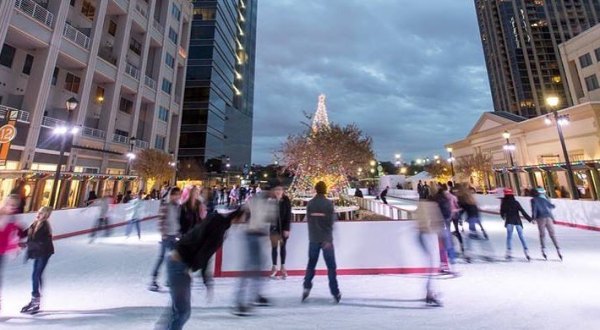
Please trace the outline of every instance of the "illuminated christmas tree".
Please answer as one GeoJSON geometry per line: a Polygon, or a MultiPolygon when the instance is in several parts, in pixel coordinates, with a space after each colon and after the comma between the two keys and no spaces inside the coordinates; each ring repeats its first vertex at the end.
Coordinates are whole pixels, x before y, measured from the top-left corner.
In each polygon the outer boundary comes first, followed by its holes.
{"type": "Polygon", "coordinates": [[[328,129],[330,127],[327,113],[326,102],[326,97],[324,94],[320,94],[318,99],[318,103],[317,110],[314,116],[312,124],[312,131],[315,132],[319,130],[324,128],[328,129]]]}

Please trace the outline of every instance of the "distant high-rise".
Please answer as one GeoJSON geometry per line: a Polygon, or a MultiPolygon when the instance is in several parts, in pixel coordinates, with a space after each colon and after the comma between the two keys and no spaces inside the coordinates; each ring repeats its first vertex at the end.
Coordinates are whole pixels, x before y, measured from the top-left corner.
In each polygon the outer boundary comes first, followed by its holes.
{"type": "Polygon", "coordinates": [[[495,111],[507,111],[526,117],[535,117],[548,112],[544,101],[547,95],[557,95],[561,100],[561,104],[565,106],[572,105],[565,73],[560,59],[558,45],[570,39],[596,24],[600,21],[600,1],[596,0],[475,0],[475,4],[494,105],[495,111]]]}
{"type": "Polygon", "coordinates": [[[257,8],[257,0],[198,0],[192,1],[194,5],[190,43],[180,142],[179,147],[179,157],[181,161],[203,163],[211,159],[229,159],[232,169],[238,169],[251,162],[254,78],[257,8]]]}

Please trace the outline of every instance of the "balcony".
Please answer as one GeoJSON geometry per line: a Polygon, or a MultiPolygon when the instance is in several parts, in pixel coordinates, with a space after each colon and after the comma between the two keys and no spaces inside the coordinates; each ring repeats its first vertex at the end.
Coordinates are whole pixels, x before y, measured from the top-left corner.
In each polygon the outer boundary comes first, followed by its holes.
{"type": "Polygon", "coordinates": [[[91,39],[87,36],[69,24],[65,22],[65,27],[63,32],[63,36],[78,45],[87,50],[89,50],[90,44],[91,46],[91,39]]]}
{"type": "Polygon", "coordinates": [[[112,141],[118,143],[127,145],[129,142],[129,137],[114,133],[113,136],[112,141]]]}
{"type": "Polygon", "coordinates": [[[84,136],[101,140],[104,140],[106,137],[106,132],[102,130],[87,127],[83,127],[81,133],[84,136]]]}
{"type": "Polygon", "coordinates": [[[154,90],[156,89],[156,81],[150,77],[146,75],[145,78],[145,85],[150,88],[154,90]]]}
{"type": "Polygon", "coordinates": [[[17,118],[16,118],[18,122],[25,123],[30,123],[29,116],[30,118],[30,113],[26,111],[1,105],[0,106],[0,113],[5,116],[11,111],[18,111],[17,118]]]}
{"type": "Polygon", "coordinates": [[[148,149],[149,147],[149,142],[137,139],[135,141],[135,147],[142,149],[148,149]]]}
{"type": "Polygon", "coordinates": [[[42,122],[41,126],[43,127],[50,128],[54,128],[57,126],[61,125],[66,126],[66,122],[62,120],[57,119],[45,116],[44,116],[42,120],[42,122]]]}
{"type": "Polygon", "coordinates": [[[54,15],[46,9],[41,6],[35,2],[31,0],[15,0],[15,7],[22,11],[26,15],[34,19],[50,28],[52,28],[54,21],[54,15]]]}
{"type": "Polygon", "coordinates": [[[147,18],[148,18],[148,16],[147,7],[142,6],[138,1],[135,6],[135,10],[144,17],[147,18]]]}
{"type": "Polygon", "coordinates": [[[129,63],[126,63],[125,72],[129,75],[135,79],[139,81],[140,77],[140,70],[136,67],[129,63]]]}
{"type": "Polygon", "coordinates": [[[164,36],[165,30],[165,29],[157,20],[153,20],[153,28],[158,31],[161,36],[164,36]]]}

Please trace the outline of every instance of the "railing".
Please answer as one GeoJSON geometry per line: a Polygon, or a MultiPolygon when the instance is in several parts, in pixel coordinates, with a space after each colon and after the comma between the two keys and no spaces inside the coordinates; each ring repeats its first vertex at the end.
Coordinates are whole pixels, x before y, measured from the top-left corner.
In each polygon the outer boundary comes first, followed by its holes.
{"type": "Polygon", "coordinates": [[[147,10],[147,8],[145,8],[139,4],[139,1],[135,6],[135,10],[140,13],[140,14],[146,18],[148,17],[147,10]]]}
{"type": "Polygon", "coordinates": [[[124,144],[128,144],[129,142],[129,138],[126,136],[125,136],[118,134],[114,133],[113,136],[113,142],[124,144]]]}
{"type": "Polygon", "coordinates": [[[44,116],[42,120],[42,122],[41,126],[49,128],[53,128],[59,125],[66,125],[66,122],[62,120],[57,119],[45,116],[44,116]]]}
{"type": "Polygon", "coordinates": [[[140,70],[136,67],[129,63],[126,63],[125,72],[137,80],[139,80],[140,76],[140,70]]]}
{"type": "Polygon", "coordinates": [[[125,10],[127,10],[129,6],[129,1],[127,0],[116,0],[116,3],[125,10]]]}
{"type": "Polygon", "coordinates": [[[86,49],[89,49],[91,43],[91,39],[80,31],[75,28],[69,24],[65,22],[65,27],[63,32],[63,36],[72,41],[78,45],[86,49]]]}
{"type": "Polygon", "coordinates": [[[135,146],[138,148],[144,149],[148,149],[149,147],[149,142],[137,139],[135,141],[135,146]]]}
{"type": "Polygon", "coordinates": [[[158,22],[159,21],[153,20],[153,28],[154,28],[163,36],[165,32],[165,28],[158,22]]]}
{"type": "Polygon", "coordinates": [[[30,113],[26,111],[14,108],[1,105],[0,106],[0,113],[4,113],[2,114],[7,116],[10,111],[18,111],[17,117],[17,121],[19,122],[26,123],[30,123],[30,113]]]}
{"type": "Polygon", "coordinates": [[[154,90],[156,89],[156,81],[150,77],[146,75],[145,78],[145,85],[149,87],[154,90]]]}
{"type": "Polygon", "coordinates": [[[15,7],[19,9],[24,13],[49,27],[52,28],[54,20],[54,15],[46,9],[41,6],[35,2],[31,0],[15,0],[15,7]]]}
{"type": "Polygon", "coordinates": [[[408,220],[412,219],[412,213],[416,211],[417,208],[416,205],[395,205],[385,204],[381,201],[373,198],[359,198],[355,197],[358,204],[362,209],[368,210],[375,213],[379,215],[385,216],[395,220],[408,220]]]}
{"type": "Polygon", "coordinates": [[[83,127],[82,130],[82,135],[89,137],[100,139],[102,139],[102,140],[106,138],[106,132],[102,130],[87,127],[83,127]]]}

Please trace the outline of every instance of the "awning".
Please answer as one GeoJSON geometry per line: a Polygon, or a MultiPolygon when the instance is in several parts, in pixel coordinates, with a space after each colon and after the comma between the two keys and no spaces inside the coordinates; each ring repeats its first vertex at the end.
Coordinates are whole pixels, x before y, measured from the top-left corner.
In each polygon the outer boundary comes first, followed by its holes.
{"type": "MultiPolygon", "coordinates": [[[[61,179],[81,181],[86,180],[104,180],[127,181],[133,181],[138,179],[138,176],[100,173],[65,172],[61,172],[61,179]]],[[[20,178],[32,180],[46,179],[50,177],[54,177],[55,173],[54,171],[33,170],[0,170],[0,178],[5,179],[16,179],[20,178]]]]}

